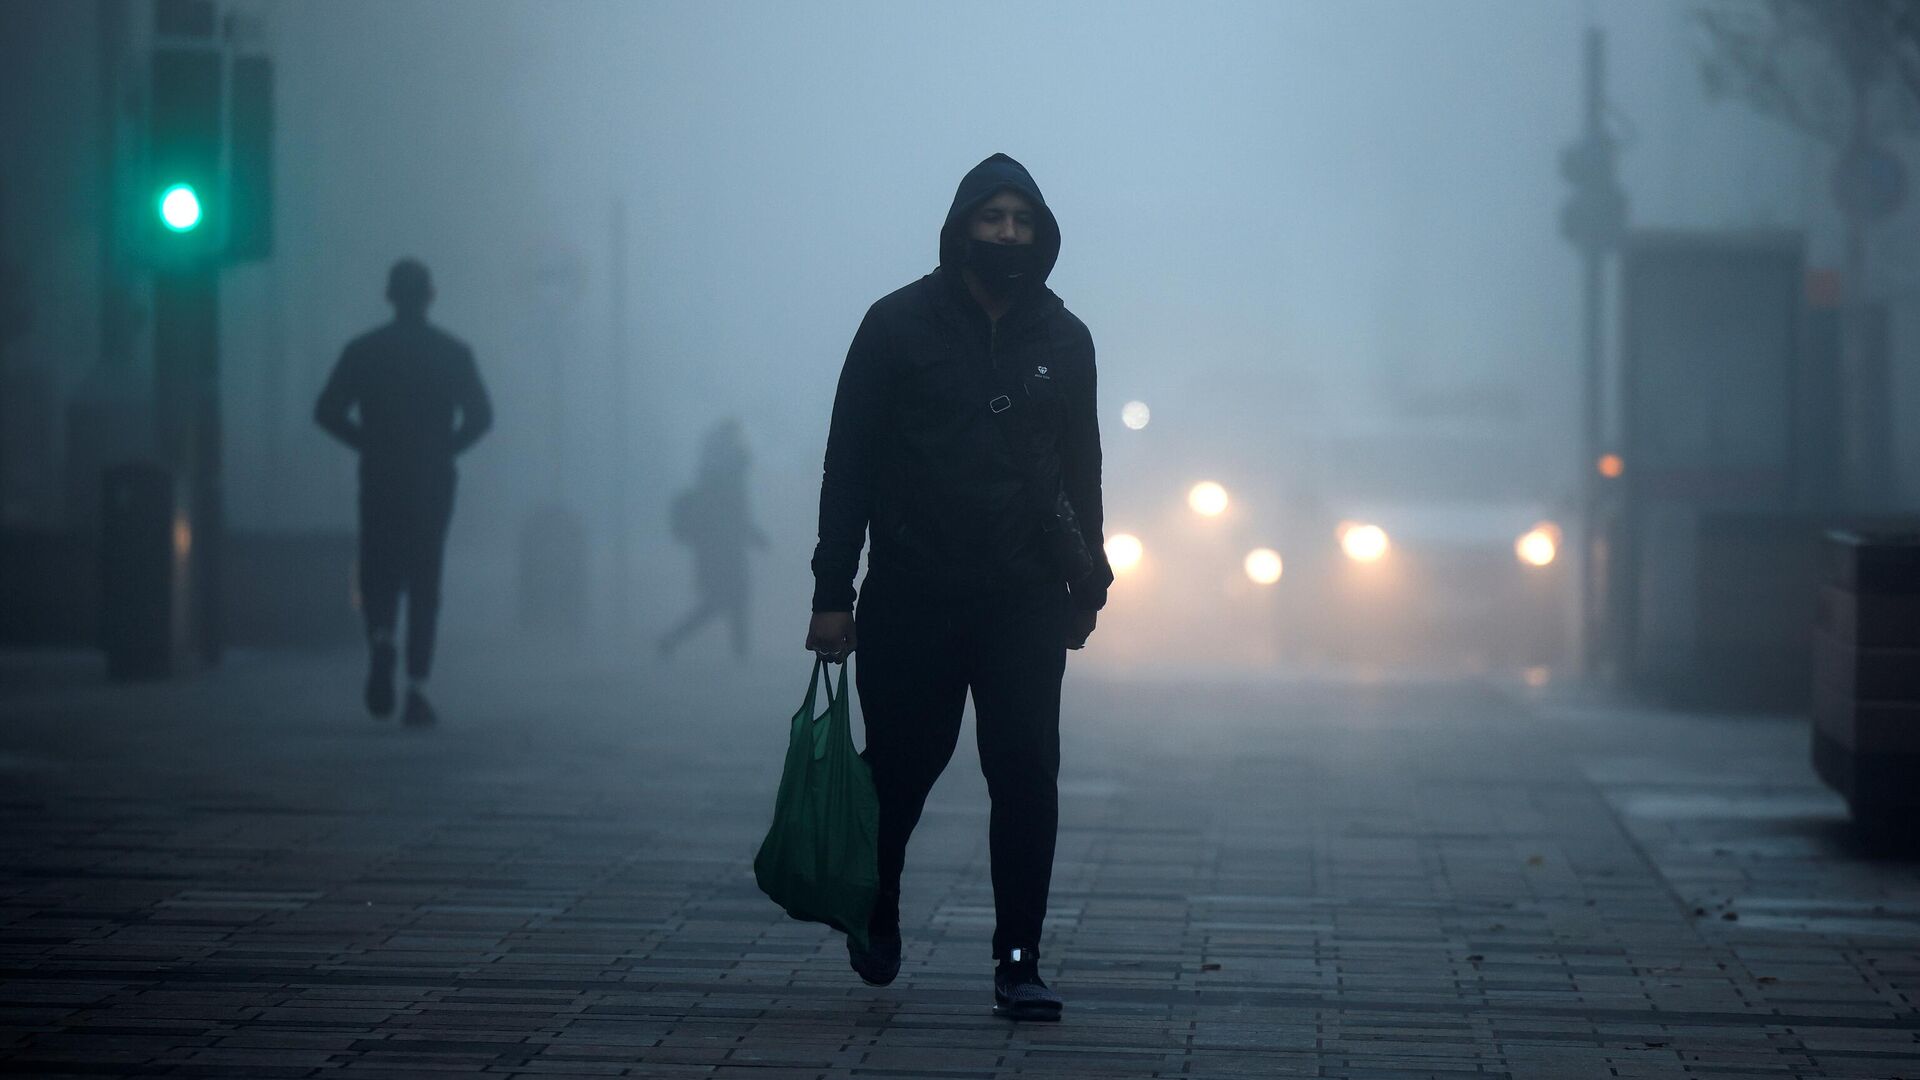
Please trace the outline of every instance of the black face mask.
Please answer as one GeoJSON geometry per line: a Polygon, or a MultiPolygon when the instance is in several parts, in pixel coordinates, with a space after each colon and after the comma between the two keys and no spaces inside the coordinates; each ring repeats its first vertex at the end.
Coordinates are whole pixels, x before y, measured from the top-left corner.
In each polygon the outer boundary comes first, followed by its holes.
{"type": "Polygon", "coordinates": [[[966,264],[989,294],[999,299],[1011,299],[1031,290],[1039,284],[1042,262],[1041,252],[1037,244],[1002,244],[970,239],[967,244],[966,264]]]}

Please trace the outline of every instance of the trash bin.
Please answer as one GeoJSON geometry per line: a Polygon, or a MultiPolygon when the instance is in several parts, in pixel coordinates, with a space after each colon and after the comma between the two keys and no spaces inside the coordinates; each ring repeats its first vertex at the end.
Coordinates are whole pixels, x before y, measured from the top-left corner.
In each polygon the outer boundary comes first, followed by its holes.
{"type": "Polygon", "coordinates": [[[1815,639],[1813,759],[1821,778],[1847,798],[1857,822],[1880,825],[1910,820],[1920,807],[1920,532],[1876,533],[1838,531],[1828,533],[1815,639]]]}
{"type": "Polygon", "coordinates": [[[120,680],[167,678],[173,671],[183,613],[176,601],[180,567],[175,534],[176,492],[170,471],[150,464],[127,464],[104,471],[100,553],[100,644],[106,656],[109,678],[120,680]]]}

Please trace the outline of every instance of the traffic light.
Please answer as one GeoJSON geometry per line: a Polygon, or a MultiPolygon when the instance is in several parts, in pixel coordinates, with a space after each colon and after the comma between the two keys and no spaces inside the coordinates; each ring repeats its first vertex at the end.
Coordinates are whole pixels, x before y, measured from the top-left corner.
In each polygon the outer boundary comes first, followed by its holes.
{"type": "Polygon", "coordinates": [[[191,263],[220,255],[226,243],[226,188],[222,157],[223,58],[219,49],[199,47],[165,47],[152,51],[147,191],[149,229],[154,257],[166,263],[191,263]]]}
{"type": "Polygon", "coordinates": [[[161,194],[158,205],[158,211],[164,225],[174,233],[188,233],[199,227],[205,218],[197,190],[190,183],[176,183],[165,189],[161,194]]]}

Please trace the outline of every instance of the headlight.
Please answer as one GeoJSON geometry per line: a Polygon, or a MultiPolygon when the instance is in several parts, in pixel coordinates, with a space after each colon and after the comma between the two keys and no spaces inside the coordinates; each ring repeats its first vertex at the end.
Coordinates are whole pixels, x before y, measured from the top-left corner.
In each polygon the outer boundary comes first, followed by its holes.
{"type": "Polygon", "coordinates": [[[1350,522],[1342,525],[1337,534],[1343,551],[1349,559],[1362,563],[1374,563],[1385,557],[1390,548],[1390,541],[1385,531],[1377,525],[1350,522]]]}
{"type": "Polygon", "coordinates": [[[1522,563],[1534,567],[1545,567],[1555,562],[1561,537],[1560,529],[1551,523],[1541,523],[1518,538],[1515,543],[1516,555],[1522,563]]]}
{"type": "Polygon", "coordinates": [[[1259,585],[1272,585],[1281,578],[1283,571],[1283,563],[1279,553],[1269,548],[1258,548],[1248,553],[1244,561],[1245,572],[1249,579],[1259,585]]]}
{"type": "Polygon", "coordinates": [[[1190,508],[1200,515],[1207,517],[1219,516],[1227,507],[1229,502],[1228,494],[1222,485],[1212,481],[1203,481],[1194,485],[1187,496],[1190,508]]]}

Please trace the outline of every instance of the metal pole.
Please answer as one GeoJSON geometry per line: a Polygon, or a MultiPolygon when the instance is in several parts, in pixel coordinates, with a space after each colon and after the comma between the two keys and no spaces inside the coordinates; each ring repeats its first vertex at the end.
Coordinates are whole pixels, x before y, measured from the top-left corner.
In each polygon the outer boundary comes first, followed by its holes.
{"type": "Polygon", "coordinates": [[[161,459],[172,469],[184,492],[183,515],[177,524],[176,547],[184,547],[187,567],[186,620],[182,630],[187,653],[204,663],[216,663],[221,653],[220,556],[223,522],[221,422],[218,386],[218,267],[209,261],[154,273],[153,333],[156,443],[161,459]]]}
{"type": "MultiPolygon", "coordinates": [[[[1603,451],[1603,371],[1604,249],[1597,236],[1590,236],[1581,246],[1583,269],[1583,350],[1582,507],[1579,559],[1582,676],[1592,679],[1605,663],[1603,584],[1597,578],[1597,534],[1603,523],[1601,479],[1597,462],[1603,451]]],[[[1604,110],[1604,36],[1598,27],[1588,27],[1584,42],[1584,103],[1586,140],[1595,146],[1606,141],[1604,110]]]]}
{"type": "Polygon", "coordinates": [[[1604,255],[1591,247],[1583,253],[1583,391],[1582,520],[1578,558],[1580,589],[1580,617],[1583,676],[1593,678],[1605,662],[1603,585],[1599,579],[1597,534],[1604,524],[1602,479],[1597,468],[1603,449],[1602,415],[1604,378],[1602,327],[1604,300],[1604,255]]]}
{"type": "Polygon", "coordinates": [[[1604,275],[1604,255],[1597,251],[1584,252],[1583,325],[1584,403],[1583,442],[1585,454],[1586,489],[1591,506],[1599,489],[1597,463],[1604,449],[1603,418],[1604,369],[1603,352],[1603,314],[1605,302],[1604,275]]]}
{"type": "MultiPolygon", "coordinates": [[[[1583,355],[1585,368],[1584,451],[1588,493],[1596,492],[1594,466],[1602,450],[1602,312],[1604,300],[1603,262],[1605,250],[1597,243],[1588,243],[1583,249],[1584,275],[1583,355]]],[[[1585,42],[1585,102],[1586,126],[1590,138],[1604,131],[1604,40],[1598,28],[1589,28],[1585,42]]]]}
{"type": "Polygon", "coordinates": [[[623,200],[616,198],[612,205],[610,229],[610,302],[611,388],[614,436],[612,477],[615,488],[611,502],[613,512],[614,624],[624,627],[632,624],[631,538],[633,487],[631,468],[631,446],[630,357],[627,322],[627,255],[626,214],[623,200]]]}

